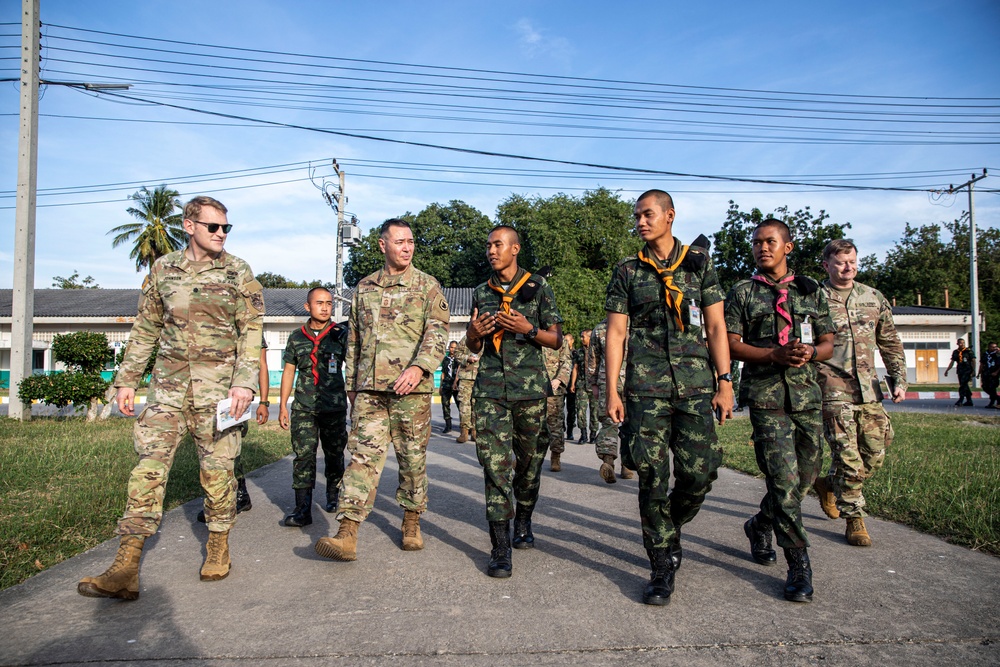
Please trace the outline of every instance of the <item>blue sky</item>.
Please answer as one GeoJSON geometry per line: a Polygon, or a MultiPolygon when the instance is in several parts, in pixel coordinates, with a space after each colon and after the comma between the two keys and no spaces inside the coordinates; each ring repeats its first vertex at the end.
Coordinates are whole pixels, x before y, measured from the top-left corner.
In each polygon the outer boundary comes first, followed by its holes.
{"type": "MultiPolygon", "coordinates": [[[[740,3],[452,2],[99,2],[42,0],[44,78],[55,81],[133,82],[130,97],[280,123],[484,151],[669,172],[803,182],[934,188],[961,183],[985,167],[997,174],[977,184],[977,225],[1000,226],[996,179],[1000,177],[1000,4],[990,0],[956,5],[944,2],[740,3]],[[221,85],[258,85],[254,91],[220,91],[221,85]],[[254,104],[221,103],[237,94],[254,104]]],[[[107,229],[127,222],[128,195],[142,185],[170,184],[185,197],[210,193],[227,204],[234,228],[226,246],[256,269],[298,279],[334,279],[334,215],[308,177],[307,162],[315,163],[317,179],[331,176],[330,159],[337,157],[347,173],[348,210],[368,229],[388,217],[458,198],[493,216],[498,203],[513,193],[544,196],[606,186],[629,198],[652,186],[675,194],[678,236],[687,239],[719,229],[731,198],[743,208],[825,209],[837,222],[850,221],[862,252],[884,254],[908,223],[918,225],[956,219],[967,207],[967,197],[934,197],[925,192],[847,191],[645,175],[469,154],[248,123],[46,85],[41,102],[35,283],[40,289],[77,270],[105,287],[137,287],[141,281],[124,248],[112,249],[107,229]],[[54,187],[80,189],[57,196],[43,194],[54,187]],[[227,179],[182,178],[227,172],[227,179]]],[[[16,184],[18,85],[2,83],[0,101],[0,288],[12,285],[13,195],[16,184]]],[[[19,25],[2,26],[0,57],[17,56],[19,25]]],[[[0,2],[0,23],[20,22],[20,2],[0,2]]],[[[0,78],[17,76],[17,60],[2,60],[0,78]]]]}

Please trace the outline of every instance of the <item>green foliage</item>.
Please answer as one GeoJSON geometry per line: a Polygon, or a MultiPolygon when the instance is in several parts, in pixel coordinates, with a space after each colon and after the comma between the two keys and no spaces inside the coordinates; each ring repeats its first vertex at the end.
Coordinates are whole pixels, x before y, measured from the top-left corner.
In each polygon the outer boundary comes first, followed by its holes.
{"type": "Polygon", "coordinates": [[[93,277],[88,275],[84,279],[80,280],[78,271],[74,270],[73,274],[67,278],[57,276],[53,277],[52,287],[60,289],[99,289],[100,286],[93,277]]]}
{"type": "Polygon", "coordinates": [[[105,334],[86,331],[80,331],[74,333],[55,336],[52,346],[53,353],[55,360],[63,363],[73,370],[77,370],[87,373],[100,373],[108,362],[112,360],[113,354],[105,334]]]}
{"type": "Polygon", "coordinates": [[[786,206],[778,207],[771,215],[764,215],[757,207],[747,212],[741,211],[736,203],[730,200],[726,219],[721,230],[714,235],[712,255],[723,289],[727,291],[736,281],[749,277],[755,270],[755,263],[752,255],[751,240],[754,227],[768,217],[773,217],[787,223],[791,232],[795,247],[788,260],[790,269],[796,273],[808,275],[820,281],[828,276],[820,263],[822,250],[829,241],[844,238],[846,229],[851,228],[851,223],[838,223],[828,222],[830,216],[823,209],[815,216],[807,206],[792,213],[786,206]]]}
{"type": "Polygon", "coordinates": [[[333,288],[333,282],[324,282],[318,279],[310,281],[297,281],[291,280],[280,274],[265,271],[255,275],[255,277],[261,284],[264,288],[307,288],[320,287],[333,288]]]}
{"type": "MultiPolygon", "coordinates": [[[[969,236],[969,224],[961,219],[950,222],[915,227],[907,224],[902,237],[886,254],[884,262],[879,262],[874,254],[861,259],[858,280],[877,288],[890,300],[895,299],[899,305],[915,305],[920,291],[922,305],[944,307],[944,289],[949,291],[949,307],[968,310],[971,306],[969,236]]],[[[977,228],[977,251],[980,294],[980,309],[984,314],[986,329],[984,341],[997,340],[1000,327],[1000,230],[993,228],[977,228]]]]}
{"type": "Polygon", "coordinates": [[[162,184],[151,191],[145,187],[129,196],[139,206],[126,208],[127,213],[139,221],[112,228],[107,234],[115,234],[112,242],[113,248],[132,241],[133,245],[129,257],[135,261],[137,272],[150,268],[159,257],[184,247],[187,241],[187,235],[183,228],[183,214],[172,212],[181,206],[178,192],[162,184]]]}
{"type": "Polygon", "coordinates": [[[23,380],[18,389],[18,396],[23,403],[28,404],[34,399],[60,407],[72,404],[82,405],[103,396],[110,383],[102,379],[100,374],[106,363],[114,357],[104,333],[81,331],[54,337],[52,347],[54,358],[68,367],[68,372],[32,376],[23,380]]]}
{"type": "MultiPolygon", "coordinates": [[[[144,378],[148,377],[153,371],[156,359],[159,349],[159,341],[157,340],[154,344],[149,358],[143,371],[142,376],[144,378]]],[[[127,353],[128,347],[126,346],[121,348],[121,349],[115,357],[114,362],[116,367],[121,365],[127,353]]]]}

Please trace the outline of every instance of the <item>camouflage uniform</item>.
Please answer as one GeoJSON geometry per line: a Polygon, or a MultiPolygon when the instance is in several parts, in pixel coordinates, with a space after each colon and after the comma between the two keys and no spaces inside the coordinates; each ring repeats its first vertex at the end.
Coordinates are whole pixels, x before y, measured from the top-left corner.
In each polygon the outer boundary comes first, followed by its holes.
{"type": "Polygon", "coordinates": [[[546,399],[546,423],[549,435],[548,446],[552,454],[561,454],[565,449],[565,424],[564,417],[566,393],[572,371],[571,354],[568,340],[564,340],[562,346],[557,350],[545,347],[542,348],[545,366],[550,382],[555,381],[560,382],[558,388],[554,390],[554,394],[546,399]]]}
{"type": "Polygon", "coordinates": [[[951,362],[955,364],[957,377],[959,382],[959,401],[965,400],[970,405],[972,397],[971,383],[975,367],[975,357],[971,348],[967,347],[961,350],[956,349],[952,353],[951,362]]]}
{"type": "MultiPolygon", "coordinates": [[[[702,326],[691,318],[690,304],[696,303],[702,310],[724,299],[717,275],[706,249],[692,245],[673,274],[674,284],[683,291],[682,330],[666,305],[666,286],[653,268],[634,255],[618,262],[608,287],[605,308],[609,312],[629,315],[628,348],[624,388],[626,416],[623,426],[622,449],[623,465],[638,471],[639,503],[644,545],[647,550],[668,548],[679,537],[678,530],[697,514],[717,475],[723,454],[716,435],[711,403],[715,388],[707,347],[702,340],[702,326]],[[674,488],[669,492],[671,452],[674,460],[674,488]]],[[[677,238],[666,262],[661,264],[647,246],[644,252],[662,268],[678,263],[684,248],[677,238]]],[[[598,338],[592,332],[591,345],[598,338]]]]}
{"type": "MultiPolygon", "coordinates": [[[[740,390],[740,403],[749,407],[757,463],[766,480],[767,492],[760,505],[761,511],[756,517],[757,526],[773,527],[778,545],[783,548],[802,548],[810,545],[801,520],[801,500],[816,479],[821,464],[822,444],[821,392],[817,377],[817,365],[814,361],[800,368],[779,365],[744,362],[740,390]]],[[[725,308],[727,332],[741,335],[743,343],[762,348],[778,347],[778,324],[775,306],[777,291],[757,280],[743,280],[736,283],[727,295],[725,308]]],[[[835,333],[826,297],[816,281],[804,276],[798,276],[788,284],[788,301],[785,307],[794,320],[789,338],[801,338],[801,326],[807,315],[812,325],[814,341],[826,333],[835,333]]]]}
{"type": "MultiPolygon", "coordinates": [[[[498,353],[490,335],[483,338],[479,370],[473,392],[477,454],[484,471],[487,520],[491,522],[507,521],[514,517],[515,502],[530,514],[537,500],[548,437],[545,424],[546,398],[552,394],[540,345],[520,335],[505,331],[498,353]]],[[[533,275],[514,299],[511,307],[541,330],[562,322],[551,287],[542,277],[533,275]],[[529,299],[527,291],[534,291],[529,299]]],[[[484,283],[475,288],[472,307],[480,313],[497,313],[500,308],[501,296],[484,283]]],[[[511,284],[516,284],[523,275],[523,269],[519,269],[511,284]]]]}
{"type": "Polygon", "coordinates": [[[575,388],[577,424],[581,431],[581,437],[585,440],[592,434],[596,436],[598,429],[598,414],[596,402],[593,398],[587,375],[587,362],[590,346],[577,348],[573,352],[573,362],[577,370],[577,375],[575,388]]]}
{"type": "Polygon", "coordinates": [[[479,367],[479,355],[473,354],[468,350],[466,337],[464,335],[459,344],[458,356],[460,364],[458,375],[458,401],[460,417],[460,429],[467,429],[470,433],[474,430],[473,413],[473,398],[472,393],[479,367]]]}
{"type": "MultiPolygon", "coordinates": [[[[598,391],[597,408],[599,428],[595,435],[595,450],[599,459],[607,454],[617,459],[620,446],[620,427],[607,415],[607,395],[605,359],[607,324],[606,320],[595,326],[592,331],[587,373],[589,389],[588,393],[592,396],[595,387],[598,391]]],[[[624,401],[624,394],[627,360],[626,351],[619,375],[619,398],[624,401]]]]}
{"type": "Polygon", "coordinates": [[[116,388],[137,388],[154,345],[160,343],[145,407],[134,423],[134,444],[140,460],[130,474],[126,510],[117,527],[118,535],[154,535],[160,523],[167,479],[177,447],[186,433],[190,433],[197,448],[208,530],[226,533],[236,520],[236,481],[233,474],[234,460],[241,451],[241,425],[219,432],[216,428],[216,407],[233,386],[257,391],[264,305],[262,289],[246,262],[224,251],[214,261],[190,262],[183,249],[158,258],[144,282],[135,323],[131,329],[127,351],[113,383],[116,388]]]}
{"type": "Polygon", "coordinates": [[[317,447],[321,443],[324,455],[327,490],[338,488],[344,473],[344,452],[347,442],[346,420],[347,404],[343,374],[348,328],[345,323],[337,324],[330,323],[323,332],[311,332],[318,340],[318,346],[305,334],[304,327],[290,333],[283,356],[283,364],[291,364],[298,370],[290,418],[293,458],[292,489],[314,489],[317,467],[317,447]]]}
{"type": "Polygon", "coordinates": [[[890,305],[880,292],[856,281],[846,301],[828,280],[823,282],[823,289],[828,299],[831,318],[836,330],[833,358],[818,364],[819,380],[823,395],[824,434],[833,454],[830,476],[837,499],[837,506],[843,518],[863,518],[865,502],[861,486],[883,464],[885,453],[893,438],[892,424],[881,403],[884,397],[875,370],[874,355],[877,348],[897,387],[907,390],[906,365],[902,343],[895,328],[890,305]]]}
{"type": "Polygon", "coordinates": [[[452,428],[451,405],[453,397],[457,405],[459,400],[457,392],[452,389],[454,381],[456,378],[458,367],[458,358],[447,353],[441,364],[441,377],[439,389],[439,394],[441,398],[441,404],[445,425],[445,432],[449,432],[452,428]]]}
{"type": "Polygon", "coordinates": [[[346,391],[358,392],[351,413],[352,427],[348,442],[351,459],[343,478],[337,518],[363,522],[373,507],[379,480],[390,444],[394,447],[399,468],[396,500],[404,510],[424,512],[427,504],[426,449],[430,433],[430,413],[435,371],[445,355],[449,318],[448,305],[436,280],[410,265],[402,274],[390,275],[383,269],[364,278],[357,285],[352,303],[347,348],[346,391]],[[423,377],[410,394],[400,396],[394,392],[393,385],[405,369],[415,365],[424,371],[423,377]]]}

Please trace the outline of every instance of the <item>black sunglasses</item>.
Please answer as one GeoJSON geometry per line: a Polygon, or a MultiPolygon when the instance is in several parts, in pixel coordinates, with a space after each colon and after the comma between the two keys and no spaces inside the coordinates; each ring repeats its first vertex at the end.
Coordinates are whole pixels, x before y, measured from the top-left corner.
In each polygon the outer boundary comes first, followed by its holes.
{"type": "Polygon", "coordinates": [[[208,232],[212,234],[216,233],[219,229],[221,227],[224,234],[228,234],[232,228],[232,224],[206,223],[192,219],[191,221],[197,224],[203,225],[207,227],[208,232]]]}

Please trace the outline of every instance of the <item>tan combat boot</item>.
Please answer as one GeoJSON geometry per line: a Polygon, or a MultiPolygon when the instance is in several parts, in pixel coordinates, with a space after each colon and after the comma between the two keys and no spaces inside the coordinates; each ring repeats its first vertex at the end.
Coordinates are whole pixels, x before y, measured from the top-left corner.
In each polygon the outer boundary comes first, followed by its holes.
{"type": "Polygon", "coordinates": [[[634,478],[634,472],[626,467],[622,463],[620,477],[626,480],[634,478]]]}
{"type": "Polygon", "coordinates": [[[611,484],[616,483],[615,468],[615,457],[611,455],[601,455],[602,464],[601,464],[599,472],[601,477],[606,483],[611,484]]]}
{"type": "Polygon", "coordinates": [[[320,539],[315,546],[316,553],[323,557],[347,562],[356,560],[357,550],[357,538],[359,522],[344,517],[340,522],[338,533],[333,538],[325,537],[320,539]]]}
{"type": "Polygon", "coordinates": [[[474,442],[476,441],[477,437],[477,432],[475,428],[474,427],[470,429],[470,433],[469,438],[474,442]]]}
{"type": "Polygon", "coordinates": [[[552,453],[550,461],[550,470],[553,472],[557,472],[561,471],[561,466],[560,457],[562,456],[558,453],[552,453]]]}
{"type": "Polygon", "coordinates": [[[139,596],[139,567],[145,536],[126,535],[121,537],[119,547],[114,562],[107,571],[97,577],[85,577],[78,583],[78,594],[89,597],[103,597],[130,600],[136,600],[139,596]]]}
{"type": "Polygon", "coordinates": [[[402,526],[402,549],[408,551],[414,551],[423,549],[423,542],[419,525],[420,517],[420,512],[406,510],[404,514],[402,526]]]}
{"type": "Polygon", "coordinates": [[[456,443],[462,444],[467,442],[469,439],[469,431],[467,427],[462,427],[459,435],[456,439],[456,443]]]}
{"type": "Polygon", "coordinates": [[[836,506],[836,496],[826,476],[819,476],[813,485],[819,499],[823,512],[831,519],[839,519],[840,513],[836,506]]]}
{"type": "Polygon", "coordinates": [[[848,518],[845,535],[848,543],[854,546],[872,546],[872,541],[866,529],[863,518],[848,518]]]}
{"type": "Polygon", "coordinates": [[[201,581],[217,581],[227,577],[231,569],[231,562],[228,543],[228,532],[210,532],[206,550],[206,557],[200,572],[201,581]]]}

